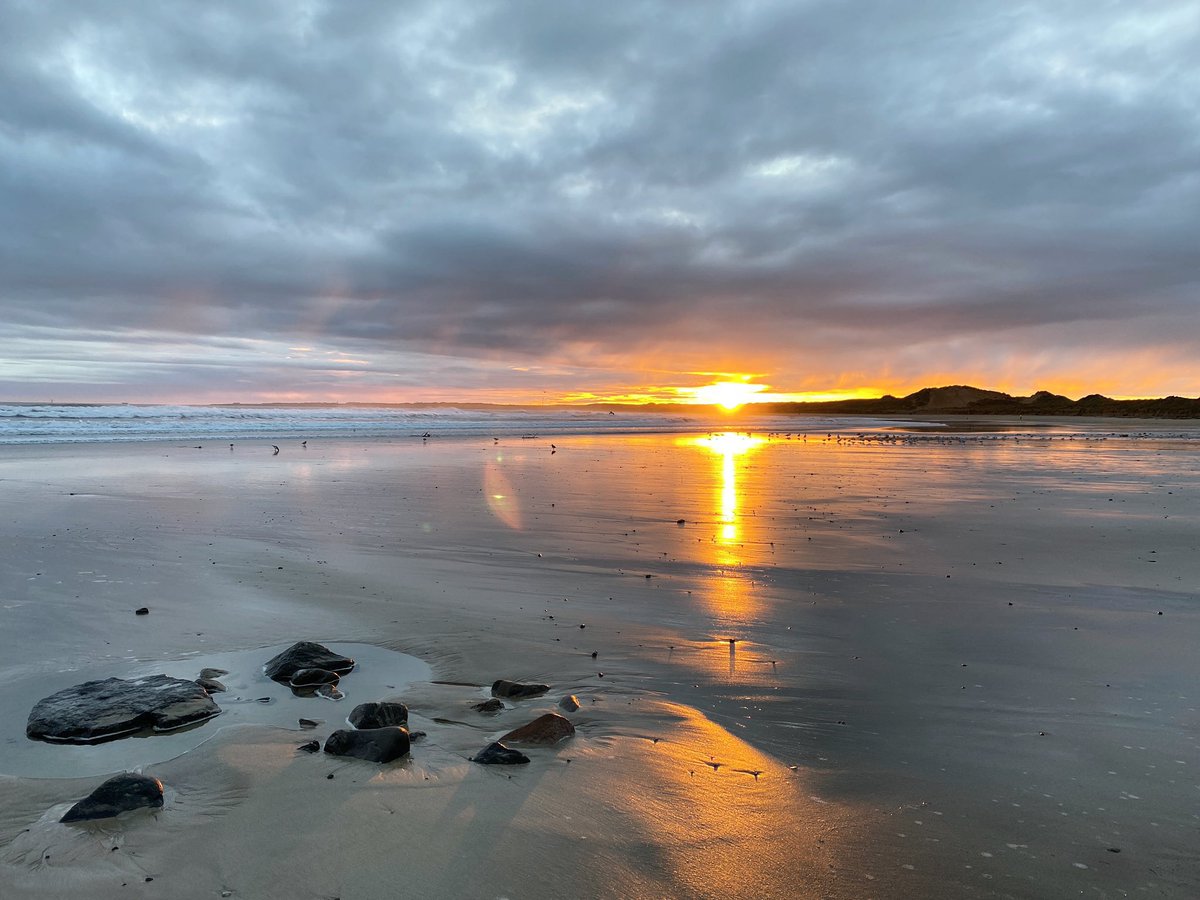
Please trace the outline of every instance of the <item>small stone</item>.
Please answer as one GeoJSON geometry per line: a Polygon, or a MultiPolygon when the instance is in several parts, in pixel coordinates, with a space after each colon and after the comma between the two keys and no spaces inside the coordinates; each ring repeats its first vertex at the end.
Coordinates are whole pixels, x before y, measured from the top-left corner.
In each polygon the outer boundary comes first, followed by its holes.
{"type": "Polygon", "coordinates": [[[300,718],[297,723],[303,728],[309,729],[314,728],[322,724],[322,720],[315,720],[307,718],[300,718]]]}
{"type": "Polygon", "coordinates": [[[520,683],[504,680],[498,680],[492,684],[491,692],[494,696],[515,699],[519,699],[539,696],[545,693],[550,689],[548,685],[532,683],[520,683]]]}
{"type": "Polygon", "coordinates": [[[149,614],[149,609],[146,607],[142,607],[135,610],[135,615],[140,616],[144,616],[149,614]]]}
{"type": "Polygon", "coordinates": [[[65,823],[110,818],[131,810],[142,808],[161,808],[163,804],[163,785],[159,779],[131,773],[126,773],[106,780],[90,794],[70,808],[59,821],[65,823]]]}
{"type": "Polygon", "coordinates": [[[201,670],[197,678],[205,678],[216,679],[228,674],[229,672],[223,669],[206,667],[201,670]]]}
{"type": "Polygon", "coordinates": [[[201,678],[194,679],[197,684],[211,694],[226,691],[226,687],[219,681],[213,678],[201,678]]]}
{"type": "Polygon", "coordinates": [[[556,744],[575,735],[575,728],[569,720],[554,713],[547,713],[534,720],[502,736],[500,742],[547,746],[556,744]]]}
{"type": "Polygon", "coordinates": [[[519,751],[509,748],[498,742],[493,742],[478,753],[471,761],[485,765],[507,765],[528,764],[531,760],[519,751]]]}
{"type": "Polygon", "coordinates": [[[414,731],[409,732],[410,741],[416,741],[427,737],[427,733],[423,731],[418,730],[414,731]]]}
{"type": "Polygon", "coordinates": [[[481,713],[494,714],[504,710],[504,705],[499,699],[493,698],[474,704],[471,708],[481,713]]]}
{"type": "Polygon", "coordinates": [[[309,753],[316,753],[321,749],[319,742],[315,740],[312,740],[298,746],[298,750],[309,753]]]}
{"type": "Polygon", "coordinates": [[[373,729],[349,730],[339,730],[330,735],[325,744],[324,749],[326,753],[338,756],[345,756],[373,762],[385,763],[393,761],[409,753],[410,739],[406,729],[398,726],[389,726],[373,729]]]}
{"type": "Polygon", "coordinates": [[[681,518],[676,521],[676,524],[681,526],[686,524],[686,520],[682,518],[681,518]]]}
{"type": "Polygon", "coordinates": [[[577,698],[573,695],[568,695],[560,699],[558,706],[566,711],[571,712],[578,710],[580,708],[580,704],[577,698]]]}
{"type": "Polygon", "coordinates": [[[348,716],[349,723],[359,729],[369,729],[395,725],[400,726],[406,726],[408,722],[408,709],[405,704],[398,702],[372,702],[357,705],[348,716]]]}
{"type": "Polygon", "coordinates": [[[315,692],[317,696],[334,701],[339,701],[345,698],[345,694],[339,690],[337,686],[329,684],[325,684],[318,686],[315,692]]]}

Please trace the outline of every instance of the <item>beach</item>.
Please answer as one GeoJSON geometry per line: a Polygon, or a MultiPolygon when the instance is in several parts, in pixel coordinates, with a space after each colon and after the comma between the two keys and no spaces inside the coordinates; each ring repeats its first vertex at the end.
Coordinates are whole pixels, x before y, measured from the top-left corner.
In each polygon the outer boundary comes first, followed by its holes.
{"type": "Polygon", "coordinates": [[[1176,422],[998,423],[929,431],[929,423],[808,433],[799,419],[791,429],[681,430],[670,433],[360,437],[200,439],[0,446],[3,549],[0,553],[0,895],[7,897],[745,897],[1191,897],[1200,892],[1196,789],[1200,621],[1200,429],[1176,422]],[[226,712],[186,734],[133,738],[91,747],[48,745],[24,737],[25,717],[37,699],[87,679],[165,672],[185,677],[224,661],[230,690],[214,697],[226,712]],[[296,750],[338,727],[355,703],[402,699],[420,731],[407,762],[381,765],[296,750]],[[260,670],[280,646],[316,640],[362,660],[339,702],[291,697],[260,670]],[[56,820],[109,774],[133,769],[161,778],[168,792],[164,809],[79,828],[56,820]],[[529,766],[488,768],[469,761],[486,743],[575,695],[574,738],[533,750],[529,766]],[[551,691],[489,717],[474,710],[496,679],[545,682],[551,691]]]}

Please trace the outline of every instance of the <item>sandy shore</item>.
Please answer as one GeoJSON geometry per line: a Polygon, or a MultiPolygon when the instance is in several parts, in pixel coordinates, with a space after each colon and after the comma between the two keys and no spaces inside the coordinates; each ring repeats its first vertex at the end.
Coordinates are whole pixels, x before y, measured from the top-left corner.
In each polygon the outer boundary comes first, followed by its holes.
{"type": "Polygon", "coordinates": [[[7,897],[549,897],[924,897],[1193,896],[1200,888],[1195,809],[1200,617],[1200,442],[1171,439],[869,442],[660,436],[535,441],[313,442],[272,455],[268,443],[1,448],[0,895],[7,897]],[[184,670],[233,659],[228,714],[181,737],[124,740],[89,749],[32,744],[23,737],[24,718],[37,698],[91,677],[184,670]],[[289,705],[253,702],[270,648],[302,639],[361,646],[372,663],[345,681],[346,701],[305,701],[324,725],[302,732],[289,705]],[[299,743],[328,734],[356,702],[403,698],[426,737],[408,762],[384,767],[297,752],[299,743]],[[169,798],[163,811],[81,829],[56,819],[109,772],[139,768],[164,780],[169,798]],[[580,698],[576,737],[518,770],[485,769],[466,760],[491,739],[549,709],[567,693],[580,698]],[[490,719],[470,709],[495,678],[540,679],[553,691],[490,719]]]}

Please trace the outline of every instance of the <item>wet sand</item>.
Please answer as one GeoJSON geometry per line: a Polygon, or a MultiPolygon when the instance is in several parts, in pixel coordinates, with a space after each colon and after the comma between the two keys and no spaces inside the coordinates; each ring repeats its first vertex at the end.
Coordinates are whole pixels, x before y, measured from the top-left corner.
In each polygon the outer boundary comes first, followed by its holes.
{"type": "Polygon", "coordinates": [[[268,443],[3,448],[0,452],[4,594],[0,613],[0,896],[389,897],[400,883],[431,897],[677,896],[924,897],[1193,896],[1200,889],[1195,798],[1200,622],[1200,441],[1098,436],[1142,430],[1124,422],[1094,425],[1096,440],[986,435],[883,440],[641,436],[531,440],[341,441],[271,449],[268,443]],[[36,699],[85,678],[196,668],[236,658],[241,697],[256,692],[255,654],[299,639],[380,647],[375,671],[396,664],[394,679],[345,679],[346,701],[309,700],[318,730],[287,725],[283,705],[239,708],[189,733],[183,750],[155,737],[70,749],[25,741],[23,719],[36,699]],[[327,735],[357,701],[403,698],[427,735],[404,764],[383,767],[297,752],[299,743],[327,735]],[[110,772],[141,767],[169,786],[165,810],[84,829],[57,824],[57,816],[110,772]],[[491,739],[549,709],[565,694],[578,695],[577,736],[518,770],[485,769],[466,760],[491,739]],[[553,691],[490,718],[470,710],[496,678],[544,680],[553,691]]]}

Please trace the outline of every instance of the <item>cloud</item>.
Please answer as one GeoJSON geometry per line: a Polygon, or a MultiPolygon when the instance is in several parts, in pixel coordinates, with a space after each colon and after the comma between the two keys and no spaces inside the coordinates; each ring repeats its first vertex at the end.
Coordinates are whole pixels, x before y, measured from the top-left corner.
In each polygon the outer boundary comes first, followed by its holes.
{"type": "MultiPolygon", "coordinates": [[[[1049,4],[818,2],[800,3],[403,3],[108,4],[102,9],[52,2],[3,6],[0,105],[0,345],[15,377],[0,387],[13,396],[25,378],[88,391],[87,360],[104,362],[107,382],[131,395],[147,388],[141,335],[153,335],[178,396],[259,390],[277,369],[265,355],[220,349],[222,340],[315,345],[390,372],[406,393],[444,387],[452,372],[456,390],[590,390],[594,384],[668,383],[692,370],[766,372],[780,389],[845,381],[920,383],[938,356],[995,383],[1026,366],[1048,380],[1069,378],[1088,344],[1118,366],[1121,351],[1200,359],[1200,327],[1194,235],[1200,232],[1200,126],[1196,114],[1200,25],[1177,4],[1049,4]],[[72,369],[48,362],[68,342],[80,365],[72,369]]],[[[293,390],[345,394],[344,379],[288,369],[293,390]]],[[[1200,394],[1200,373],[1187,364],[1169,383],[1200,394]]],[[[390,387],[359,372],[360,389],[382,397],[390,387]]]]}

